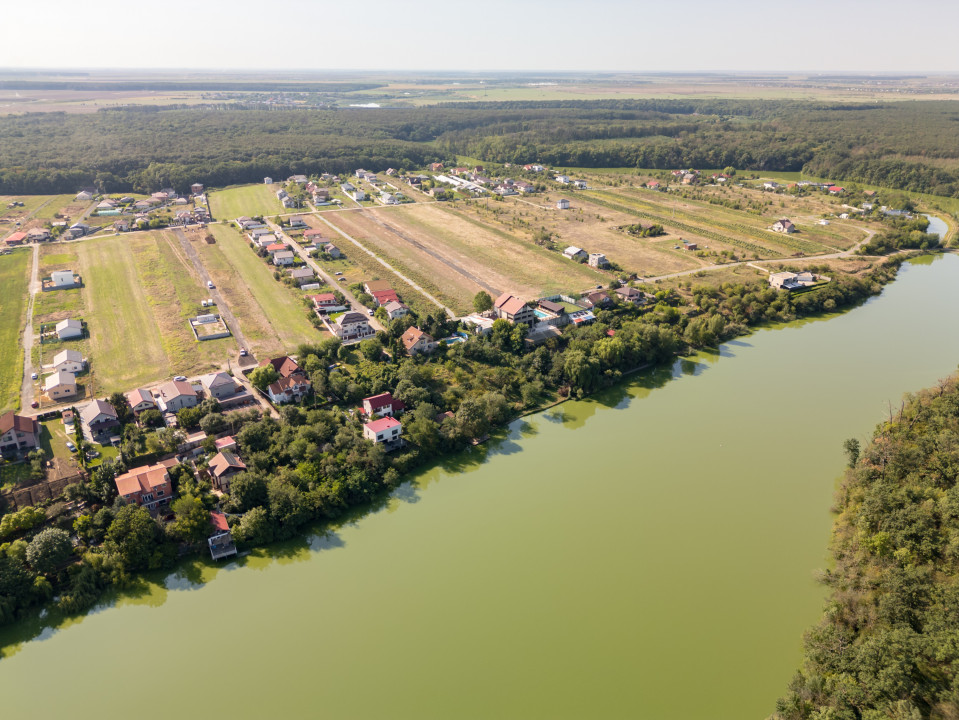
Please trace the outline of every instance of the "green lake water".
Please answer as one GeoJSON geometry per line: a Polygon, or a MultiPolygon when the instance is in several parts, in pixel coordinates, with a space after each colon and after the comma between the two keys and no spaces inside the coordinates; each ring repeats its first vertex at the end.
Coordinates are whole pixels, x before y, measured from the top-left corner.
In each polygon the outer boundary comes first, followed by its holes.
{"type": "Polygon", "coordinates": [[[959,257],[949,255],[906,265],[883,294],[847,314],[768,329],[667,368],[637,377],[619,389],[515,422],[500,438],[419,475],[378,510],[331,531],[215,568],[195,564],[57,629],[25,626],[0,636],[0,714],[5,718],[211,717],[252,718],[629,718],[713,720],[767,717],[800,662],[801,634],[820,617],[824,594],[812,575],[827,564],[831,497],[844,464],[841,442],[851,436],[864,440],[904,392],[920,389],[955,370],[959,357],[959,257]]]}

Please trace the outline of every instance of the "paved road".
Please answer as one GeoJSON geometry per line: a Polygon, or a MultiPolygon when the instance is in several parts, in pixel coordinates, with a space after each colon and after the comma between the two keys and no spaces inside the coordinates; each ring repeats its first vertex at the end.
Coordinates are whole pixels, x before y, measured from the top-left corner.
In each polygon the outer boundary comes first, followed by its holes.
{"type": "Polygon", "coordinates": [[[34,302],[36,293],[41,291],[41,285],[39,277],[39,246],[34,244],[32,248],[32,266],[26,322],[22,338],[22,346],[24,350],[24,368],[21,392],[21,409],[25,410],[31,406],[35,399],[34,382],[31,377],[34,371],[32,357],[32,350],[35,340],[33,326],[34,302]]]}
{"type": "MultiPolygon", "coordinates": [[[[354,309],[363,307],[352,292],[347,288],[340,285],[335,278],[324,270],[311,258],[307,252],[282,231],[281,227],[275,224],[270,220],[264,220],[278,237],[284,240],[292,249],[319,277],[336,290],[341,292],[354,309]]],[[[369,316],[369,324],[376,330],[386,330],[375,317],[369,316]]]]}
{"type": "Polygon", "coordinates": [[[340,235],[351,242],[359,249],[373,258],[391,272],[408,284],[440,308],[444,310],[450,318],[456,318],[455,312],[446,306],[411,279],[401,273],[373,252],[367,248],[354,238],[324,218],[320,213],[315,216],[340,235]]]}
{"type": "MultiPolygon", "coordinates": [[[[239,323],[217,288],[206,290],[216,304],[218,312],[226,323],[240,347],[249,349],[249,345],[240,328],[239,323]]],[[[179,240],[185,252],[191,261],[204,284],[211,280],[191,241],[186,235],[182,228],[175,228],[173,232],[179,240]]]]}

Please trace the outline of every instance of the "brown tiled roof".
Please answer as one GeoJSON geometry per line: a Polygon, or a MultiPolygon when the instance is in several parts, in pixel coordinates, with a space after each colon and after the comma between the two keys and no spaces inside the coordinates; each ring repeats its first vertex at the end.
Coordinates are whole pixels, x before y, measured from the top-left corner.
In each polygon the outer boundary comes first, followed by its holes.
{"type": "Polygon", "coordinates": [[[0,417],[0,434],[3,434],[13,429],[19,432],[35,433],[36,429],[36,422],[34,418],[18,415],[11,411],[0,417]]]}

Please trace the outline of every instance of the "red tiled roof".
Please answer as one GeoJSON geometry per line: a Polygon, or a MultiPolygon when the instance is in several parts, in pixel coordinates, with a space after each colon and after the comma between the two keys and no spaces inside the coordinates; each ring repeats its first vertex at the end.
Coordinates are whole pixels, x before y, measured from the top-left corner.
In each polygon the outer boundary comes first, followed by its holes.
{"type": "Polygon", "coordinates": [[[214,528],[218,531],[224,532],[229,531],[229,525],[226,517],[223,513],[212,511],[210,513],[210,521],[214,528]]]}
{"type": "Polygon", "coordinates": [[[287,247],[285,243],[272,243],[267,245],[265,249],[269,252],[270,251],[278,251],[286,249],[287,247]]]}
{"type": "Polygon", "coordinates": [[[338,302],[334,293],[321,293],[314,295],[309,295],[310,299],[316,304],[336,304],[338,302]]]}
{"type": "Polygon", "coordinates": [[[276,358],[269,359],[259,362],[260,366],[272,365],[277,372],[282,377],[288,377],[295,373],[302,371],[294,359],[288,356],[283,356],[276,358]]]}
{"type": "Polygon", "coordinates": [[[375,291],[371,293],[378,304],[384,305],[388,302],[393,301],[399,302],[399,298],[397,294],[394,290],[384,290],[382,291],[375,291]]]}
{"type": "Polygon", "coordinates": [[[365,427],[378,434],[380,431],[402,425],[399,421],[391,417],[386,417],[365,424],[365,427]]]}
{"type": "Polygon", "coordinates": [[[6,242],[10,244],[14,244],[21,243],[27,236],[27,232],[16,232],[6,238],[6,242]]]}
{"type": "Polygon", "coordinates": [[[0,434],[3,434],[13,429],[19,432],[33,433],[36,432],[36,422],[33,418],[24,416],[17,415],[12,411],[0,416],[0,434]]]}
{"type": "Polygon", "coordinates": [[[364,404],[368,404],[373,412],[375,412],[379,409],[386,406],[390,406],[395,402],[390,392],[386,392],[373,396],[364,399],[364,404]]]}
{"type": "Polygon", "coordinates": [[[169,477],[167,469],[163,464],[134,468],[124,474],[117,477],[115,481],[119,495],[126,496],[138,492],[149,492],[156,488],[169,484],[169,477]]]}
{"type": "Polygon", "coordinates": [[[526,304],[523,300],[508,293],[504,293],[495,301],[495,307],[499,310],[511,315],[514,315],[521,311],[526,304]]]}
{"type": "Polygon", "coordinates": [[[226,436],[226,437],[215,439],[215,445],[217,449],[222,449],[237,445],[234,436],[226,436]]]}

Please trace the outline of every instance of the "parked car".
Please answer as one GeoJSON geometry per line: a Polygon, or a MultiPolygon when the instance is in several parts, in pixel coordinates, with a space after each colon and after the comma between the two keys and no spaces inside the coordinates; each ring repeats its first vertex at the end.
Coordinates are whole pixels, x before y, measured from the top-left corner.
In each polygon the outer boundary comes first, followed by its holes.
{"type": "Polygon", "coordinates": [[[77,448],[74,443],[70,441],[66,441],[66,446],[68,450],[72,453],[73,453],[77,452],[77,448]]]}
{"type": "Polygon", "coordinates": [[[38,408],[39,406],[39,402],[35,400],[31,403],[31,407],[34,408],[38,408]]]}
{"type": "Polygon", "coordinates": [[[344,274],[343,273],[342,271],[336,271],[335,274],[336,276],[340,276],[344,274]]]}
{"type": "Polygon", "coordinates": [[[374,310],[373,309],[369,309],[368,311],[368,315],[371,316],[375,315],[374,314],[374,310]]]}
{"type": "Polygon", "coordinates": [[[173,379],[175,381],[185,381],[188,379],[184,376],[180,375],[176,376],[174,376],[173,379]]]}
{"type": "Polygon", "coordinates": [[[31,376],[31,379],[36,380],[39,378],[38,373],[34,372],[31,376]]]}
{"type": "Polygon", "coordinates": [[[213,282],[211,281],[213,280],[208,280],[207,282],[207,286],[209,289],[213,289],[215,287],[213,282]]]}
{"type": "Polygon", "coordinates": [[[239,356],[241,357],[245,357],[249,354],[245,348],[241,348],[239,352],[239,356]]]}

